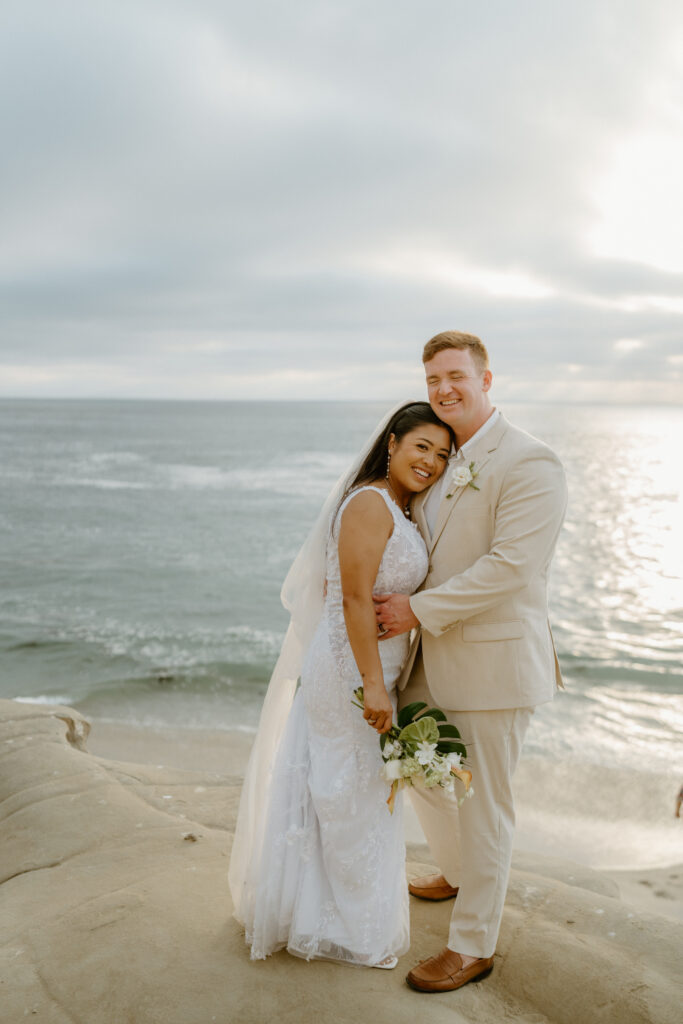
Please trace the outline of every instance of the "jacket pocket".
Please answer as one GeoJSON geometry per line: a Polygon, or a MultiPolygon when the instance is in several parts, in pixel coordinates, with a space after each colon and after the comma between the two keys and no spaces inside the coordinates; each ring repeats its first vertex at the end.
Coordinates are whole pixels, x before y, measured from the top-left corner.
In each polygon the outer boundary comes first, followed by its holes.
{"type": "Polygon", "coordinates": [[[518,639],[524,637],[524,622],[520,620],[507,622],[485,623],[469,624],[463,622],[462,633],[463,642],[471,643],[518,639]]]}

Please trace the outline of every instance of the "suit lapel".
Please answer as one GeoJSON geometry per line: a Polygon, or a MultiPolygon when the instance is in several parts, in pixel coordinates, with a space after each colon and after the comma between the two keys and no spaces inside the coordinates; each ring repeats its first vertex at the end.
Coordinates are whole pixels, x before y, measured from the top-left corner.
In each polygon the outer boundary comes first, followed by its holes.
{"type": "Polygon", "coordinates": [[[464,493],[466,486],[462,486],[457,488],[447,490],[447,492],[452,495],[449,499],[444,495],[439,507],[434,533],[430,540],[430,551],[433,550],[444,529],[447,522],[454,508],[464,493]]]}
{"type": "Polygon", "coordinates": [[[418,494],[413,504],[414,519],[428,547],[429,547],[431,535],[424,510],[424,507],[429,490],[418,494]]]}
{"type": "MultiPolygon", "coordinates": [[[[474,472],[479,476],[495,452],[509,425],[501,413],[497,422],[475,445],[466,457],[466,466],[474,461],[474,472]]],[[[468,484],[455,488],[455,491],[448,487],[440,504],[434,532],[430,542],[430,554],[435,547],[456,505],[466,490],[470,489],[468,484]],[[453,494],[450,499],[445,496],[449,493],[453,494]]]]}

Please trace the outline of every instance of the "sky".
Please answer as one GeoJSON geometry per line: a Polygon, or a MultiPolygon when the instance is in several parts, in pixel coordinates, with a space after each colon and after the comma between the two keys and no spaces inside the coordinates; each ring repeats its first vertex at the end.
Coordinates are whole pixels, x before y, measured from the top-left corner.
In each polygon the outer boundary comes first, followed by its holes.
{"type": "Polygon", "coordinates": [[[358,0],[215,0],[24,0],[0,7],[0,396],[226,399],[392,399],[424,394],[420,355],[423,343],[440,330],[459,329],[478,334],[490,349],[496,399],[662,403],[683,401],[683,7],[678,0],[562,1],[358,0]]]}

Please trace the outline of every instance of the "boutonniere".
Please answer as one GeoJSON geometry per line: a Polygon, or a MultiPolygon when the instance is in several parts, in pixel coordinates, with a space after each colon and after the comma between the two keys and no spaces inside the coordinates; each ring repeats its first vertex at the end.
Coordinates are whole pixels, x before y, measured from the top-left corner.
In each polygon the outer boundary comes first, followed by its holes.
{"type": "Polygon", "coordinates": [[[451,472],[449,483],[449,493],[445,494],[447,499],[451,499],[456,488],[464,486],[469,486],[476,490],[481,490],[474,482],[478,475],[478,471],[476,470],[474,461],[471,461],[469,466],[461,465],[456,466],[451,472]]]}

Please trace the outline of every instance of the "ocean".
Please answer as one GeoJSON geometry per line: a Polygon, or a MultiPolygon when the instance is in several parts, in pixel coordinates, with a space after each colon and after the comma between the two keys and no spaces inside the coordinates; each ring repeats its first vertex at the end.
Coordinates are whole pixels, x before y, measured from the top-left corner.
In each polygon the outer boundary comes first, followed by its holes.
{"type": "MultiPolygon", "coordinates": [[[[382,402],[216,402],[4,400],[0,402],[0,653],[0,697],[74,706],[94,721],[130,722],[148,726],[252,732],[288,618],[278,599],[283,577],[330,487],[387,408],[382,402]]],[[[683,412],[680,408],[508,403],[502,407],[509,419],[553,446],[566,466],[571,502],[556,554],[550,592],[551,620],[567,688],[553,703],[537,709],[520,769],[520,841],[597,865],[668,864],[683,853],[683,822],[673,820],[674,797],[683,779],[683,514],[683,412]]]]}

